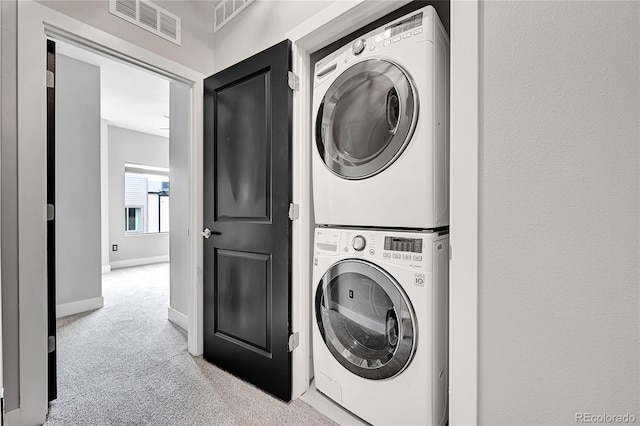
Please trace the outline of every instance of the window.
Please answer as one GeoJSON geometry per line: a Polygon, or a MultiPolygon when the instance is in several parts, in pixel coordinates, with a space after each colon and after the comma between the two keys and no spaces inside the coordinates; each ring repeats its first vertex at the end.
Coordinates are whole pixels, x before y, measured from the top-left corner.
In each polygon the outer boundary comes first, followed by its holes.
{"type": "Polygon", "coordinates": [[[129,234],[136,233],[148,234],[169,232],[169,168],[125,163],[125,189],[124,193],[125,215],[125,232],[129,234]]]}
{"type": "Polygon", "coordinates": [[[139,232],[143,230],[142,209],[141,207],[125,207],[125,224],[127,232],[139,232]]]}

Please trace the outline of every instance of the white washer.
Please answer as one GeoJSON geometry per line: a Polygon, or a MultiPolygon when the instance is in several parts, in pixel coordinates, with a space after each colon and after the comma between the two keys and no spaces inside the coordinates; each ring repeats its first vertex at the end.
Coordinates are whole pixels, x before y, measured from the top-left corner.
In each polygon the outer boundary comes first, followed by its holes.
{"type": "Polygon", "coordinates": [[[315,383],[317,389],[359,417],[375,425],[445,425],[448,419],[448,236],[432,232],[410,232],[319,227],[315,231],[312,299],[313,311],[313,359],[315,383]]]}
{"type": "Polygon", "coordinates": [[[448,114],[449,84],[449,44],[447,35],[433,7],[428,6],[368,34],[317,62],[314,69],[313,118],[315,147],[312,155],[315,220],[317,224],[430,229],[448,225],[449,207],[449,118],[448,114]]]}

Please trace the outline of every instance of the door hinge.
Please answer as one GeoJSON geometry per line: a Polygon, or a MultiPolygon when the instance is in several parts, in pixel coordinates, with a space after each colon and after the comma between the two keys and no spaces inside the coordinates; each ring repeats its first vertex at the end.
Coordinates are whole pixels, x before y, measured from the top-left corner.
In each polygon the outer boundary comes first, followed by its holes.
{"type": "Polygon", "coordinates": [[[48,353],[52,353],[56,348],[56,340],[55,336],[49,336],[48,339],[48,353]]]}
{"type": "Polygon", "coordinates": [[[55,77],[53,72],[49,70],[47,70],[46,73],[46,84],[47,88],[54,88],[55,86],[55,77]]]}
{"type": "Polygon", "coordinates": [[[299,207],[298,205],[294,203],[290,203],[289,205],[288,216],[291,221],[295,220],[299,218],[299,207]]]}
{"type": "Polygon", "coordinates": [[[291,90],[296,91],[300,90],[299,89],[299,78],[296,74],[291,71],[288,71],[288,84],[291,90]]]}
{"type": "Polygon", "coordinates": [[[53,204],[47,204],[47,221],[51,221],[54,220],[55,216],[55,208],[53,204]]]}
{"type": "Polygon", "coordinates": [[[298,347],[299,343],[299,334],[300,333],[296,332],[289,335],[288,344],[288,352],[292,352],[294,349],[298,347]]]}

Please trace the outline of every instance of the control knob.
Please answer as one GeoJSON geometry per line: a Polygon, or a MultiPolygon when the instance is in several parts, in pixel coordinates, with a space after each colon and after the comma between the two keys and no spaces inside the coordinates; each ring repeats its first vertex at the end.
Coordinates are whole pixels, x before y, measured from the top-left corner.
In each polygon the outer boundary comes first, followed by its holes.
{"type": "Polygon", "coordinates": [[[364,237],[360,235],[353,237],[352,244],[354,250],[359,251],[363,251],[366,246],[366,241],[364,237]]]}
{"type": "Polygon", "coordinates": [[[361,53],[365,48],[366,44],[366,40],[364,39],[357,39],[352,45],[352,51],[354,55],[357,55],[361,53]]]}

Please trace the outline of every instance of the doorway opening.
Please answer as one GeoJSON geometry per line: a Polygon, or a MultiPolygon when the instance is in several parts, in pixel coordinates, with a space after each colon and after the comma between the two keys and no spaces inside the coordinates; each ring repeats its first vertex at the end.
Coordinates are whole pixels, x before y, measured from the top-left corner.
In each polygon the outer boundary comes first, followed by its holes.
{"type": "Polygon", "coordinates": [[[55,377],[55,368],[50,368],[49,383],[61,383],[60,392],[50,394],[50,399],[67,400],[82,387],[82,375],[77,374],[80,365],[89,365],[94,360],[121,359],[122,368],[133,359],[127,355],[138,348],[170,340],[186,354],[190,287],[189,189],[190,185],[190,87],[186,84],[64,41],[55,41],[55,165],[52,169],[55,185],[55,275],[56,312],[58,337],[56,344],[59,378],[55,377]],[[171,111],[177,111],[172,120],[171,111]],[[158,329],[157,339],[152,337],[158,329]]]}

